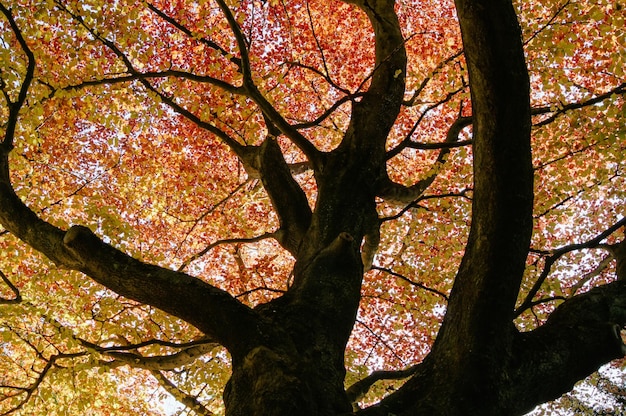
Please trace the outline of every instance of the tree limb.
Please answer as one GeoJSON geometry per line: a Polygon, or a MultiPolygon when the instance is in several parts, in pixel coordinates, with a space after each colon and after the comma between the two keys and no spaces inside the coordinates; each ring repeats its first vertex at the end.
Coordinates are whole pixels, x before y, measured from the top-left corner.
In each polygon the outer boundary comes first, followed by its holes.
{"type": "Polygon", "coordinates": [[[241,58],[241,67],[243,78],[243,85],[248,95],[259,107],[265,116],[298,147],[303,151],[311,163],[316,167],[320,166],[320,153],[311,142],[283,118],[280,114],[263,95],[258,89],[253,80],[249,59],[248,48],[243,34],[239,25],[232,12],[224,0],[216,0],[229,25],[231,30],[234,34],[241,58]]]}
{"type": "MultiPolygon", "coordinates": [[[[381,186],[378,195],[387,201],[398,203],[407,203],[416,201],[421,197],[426,190],[435,180],[441,171],[442,166],[446,163],[450,149],[458,140],[459,135],[462,129],[471,124],[471,117],[458,117],[449,129],[436,161],[432,164],[429,175],[425,178],[410,186],[405,186],[392,181],[388,176],[386,180],[381,186]]],[[[398,153],[405,147],[414,147],[409,144],[410,141],[405,140],[406,143],[400,145],[395,148],[389,153],[388,158],[398,153]]]]}
{"type": "Polygon", "coordinates": [[[184,392],[164,375],[163,372],[155,370],[150,370],[151,374],[156,378],[160,385],[178,401],[189,409],[193,410],[197,414],[203,416],[212,416],[215,414],[208,409],[194,396],[184,392]]]}
{"type": "Polygon", "coordinates": [[[527,407],[520,407],[520,414],[532,408],[535,404],[554,399],[570,390],[574,383],[592,373],[607,362],[625,356],[626,350],[619,332],[626,323],[626,281],[619,280],[612,283],[592,289],[588,292],[572,297],[561,304],[550,316],[545,324],[532,332],[520,334],[515,344],[513,363],[521,363],[512,373],[511,383],[519,393],[513,400],[527,407]]]}
{"type": "Polygon", "coordinates": [[[546,258],[542,272],[526,296],[524,300],[515,311],[515,316],[519,316],[524,311],[531,305],[533,299],[541,287],[543,283],[548,276],[554,263],[561,257],[566,254],[573,251],[588,248],[594,248],[599,246],[602,241],[620,228],[626,225],[626,218],[622,218],[622,219],[595,237],[583,243],[578,243],[572,244],[556,249],[550,251],[551,254],[546,258]]]}
{"type": "MultiPolygon", "coordinates": [[[[0,151],[7,154],[12,150],[15,131],[17,124],[19,114],[26,101],[29,88],[34,78],[34,73],[36,65],[34,54],[28,46],[10,10],[0,3],[0,11],[7,19],[10,27],[16,37],[22,51],[26,55],[27,63],[27,69],[19,89],[18,97],[15,101],[11,101],[8,95],[5,96],[7,100],[9,109],[9,113],[5,129],[5,136],[3,139],[0,151]]],[[[3,180],[8,180],[8,171],[0,171],[3,180]]]]}
{"type": "Polygon", "coordinates": [[[0,269],[0,277],[4,282],[11,290],[14,294],[14,298],[12,299],[8,299],[0,297],[0,305],[5,304],[19,303],[23,300],[22,299],[19,289],[12,283],[4,273],[0,269]]]}
{"type": "Polygon", "coordinates": [[[366,377],[356,382],[346,389],[346,394],[348,395],[348,399],[353,403],[353,406],[366,395],[370,388],[377,382],[383,380],[401,380],[413,375],[418,368],[419,364],[400,370],[379,370],[373,372],[366,377]]]}
{"type": "Polygon", "coordinates": [[[583,108],[597,104],[616,95],[626,95],[626,83],[622,83],[622,84],[604,93],[580,102],[574,102],[566,104],[562,104],[557,106],[541,107],[533,108],[532,115],[551,114],[549,117],[534,124],[533,127],[539,127],[544,126],[554,121],[559,116],[569,111],[583,108]]]}

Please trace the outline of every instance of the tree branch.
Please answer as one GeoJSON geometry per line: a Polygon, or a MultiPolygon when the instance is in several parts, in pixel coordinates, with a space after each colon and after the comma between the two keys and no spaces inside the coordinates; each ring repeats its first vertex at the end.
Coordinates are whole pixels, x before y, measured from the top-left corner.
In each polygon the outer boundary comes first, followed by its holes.
{"type": "MultiPolygon", "coordinates": [[[[23,52],[26,56],[27,62],[27,69],[20,87],[16,101],[11,101],[8,93],[5,97],[8,103],[9,114],[5,128],[5,136],[2,141],[1,148],[2,153],[8,154],[12,150],[15,131],[17,125],[19,114],[26,101],[29,88],[34,78],[34,73],[36,65],[34,54],[28,46],[21,32],[14,19],[10,10],[0,3],[0,11],[7,19],[10,27],[14,34],[23,52]]],[[[0,171],[3,180],[8,180],[8,171],[0,171]]]]}
{"type": "Polygon", "coordinates": [[[546,258],[542,272],[526,296],[524,300],[515,311],[515,316],[518,316],[531,306],[533,299],[550,273],[552,267],[560,257],[570,252],[581,249],[598,247],[602,241],[620,228],[626,225],[626,217],[625,217],[592,239],[585,242],[572,244],[556,249],[550,251],[551,254],[546,258]]]}
{"type": "Polygon", "coordinates": [[[532,332],[520,334],[515,344],[513,363],[521,363],[511,374],[511,382],[518,394],[510,399],[520,404],[520,414],[531,409],[535,404],[555,399],[571,389],[575,382],[586,377],[607,362],[624,356],[626,352],[619,330],[626,324],[626,281],[620,280],[592,289],[588,292],[572,297],[561,304],[550,316],[545,324],[532,332]]]}
{"type": "Polygon", "coordinates": [[[459,57],[463,54],[463,51],[461,50],[440,62],[430,74],[429,76],[425,77],[422,81],[420,85],[414,92],[410,99],[404,101],[402,105],[409,106],[409,107],[414,105],[417,98],[425,88],[435,74],[442,70],[445,66],[459,57]]]}
{"type": "Polygon", "coordinates": [[[302,150],[313,165],[318,168],[321,166],[320,153],[311,142],[283,118],[258,89],[253,80],[249,59],[248,48],[243,34],[239,25],[232,12],[224,0],[216,0],[230,27],[235,37],[236,41],[241,57],[241,67],[243,78],[243,85],[248,95],[259,107],[265,116],[284,134],[297,146],[302,150]]]}
{"type": "Polygon", "coordinates": [[[280,229],[275,235],[278,242],[286,249],[295,255],[298,251],[303,237],[311,223],[312,213],[305,193],[293,177],[275,138],[268,136],[259,149],[258,168],[263,185],[267,192],[280,221],[280,229]]]}
{"type": "Polygon", "coordinates": [[[533,127],[539,127],[544,126],[554,121],[559,116],[569,111],[583,108],[597,104],[616,95],[626,95],[626,83],[622,83],[622,84],[604,93],[580,102],[574,102],[567,104],[555,106],[532,108],[532,115],[551,114],[549,117],[533,125],[533,127]]]}
{"type": "Polygon", "coordinates": [[[510,328],[512,314],[524,269],[532,231],[533,175],[530,142],[531,119],[530,108],[530,83],[521,40],[521,33],[513,5],[508,1],[457,0],[456,5],[460,23],[465,54],[468,64],[472,106],[474,169],[474,181],[471,229],[466,250],[451,293],[446,316],[440,334],[441,346],[449,342],[456,345],[446,345],[456,354],[471,357],[470,351],[484,349],[495,352],[499,347],[490,338],[500,334],[503,343],[510,328]],[[490,333],[491,337],[482,337],[481,333],[490,333]]]}
{"type": "Polygon", "coordinates": [[[353,3],[366,13],[373,27],[375,36],[375,63],[370,85],[360,101],[353,103],[351,120],[348,129],[340,147],[352,149],[357,148],[362,152],[376,158],[384,157],[385,146],[388,133],[395,122],[400,110],[404,96],[407,58],[405,44],[392,0],[371,1],[367,0],[351,0],[347,3],[353,3]]]}
{"type": "MultiPolygon", "coordinates": [[[[430,185],[435,181],[447,159],[450,149],[458,140],[459,135],[462,129],[471,124],[471,117],[458,117],[450,127],[443,145],[440,145],[441,150],[436,160],[431,166],[429,175],[425,178],[410,186],[405,186],[392,181],[388,177],[382,185],[377,195],[386,200],[399,203],[405,203],[414,202],[419,199],[430,185]]],[[[405,147],[414,147],[409,145],[410,140],[406,140],[401,144],[388,153],[388,157],[392,157],[399,152],[405,147]]]]}
{"type": "MultiPolygon", "coordinates": [[[[394,148],[387,152],[387,159],[391,159],[401,153],[406,147],[419,149],[422,148],[420,143],[413,142],[411,138],[425,116],[432,110],[451,100],[456,94],[462,91],[465,87],[464,87],[448,93],[443,99],[427,107],[420,115],[409,132],[402,141],[394,148]]],[[[463,128],[471,124],[471,117],[461,117],[461,111],[459,111],[459,116],[450,126],[446,135],[444,142],[447,146],[438,147],[445,150],[454,147],[452,145],[458,141],[458,135],[463,128]]]]}
{"type": "MultiPolygon", "coordinates": [[[[188,28],[159,9],[149,2],[145,2],[146,6],[163,20],[167,22],[190,38],[197,39],[197,38],[188,28]]],[[[211,40],[202,37],[197,40],[206,46],[216,51],[225,58],[237,66],[241,72],[242,64],[241,59],[233,56],[226,50],[223,47],[211,40]]]]}
{"type": "Polygon", "coordinates": [[[201,403],[196,397],[184,392],[180,389],[164,375],[161,371],[151,370],[151,374],[156,378],[160,385],[178,401],[185,406],[193,411],[197,414],[203,416],[213,416],[214,414],[201,403]]]}
{"type": "Polygon", "coordinates": [[[395,272],[391,269],[377,266],[373,266],[371,269],[381,271],[387,273],[404,281],[415,287],[419,288],[437,295],[441,297],[446,301],[448,301],[448,296],[444,293],[437,290],[424,285],[423,283],[416,282],[401,274],[395,272]]]}
{"type": "Polygon", "coordinates": [[[4,282],[11,290],[14,294],[16,296],[12,299],[9,299],[0,297],[0,305],[4,304],[8,304],[19,303],[22,301],[22,298],[19,290],[8,278],[0,269],[0,277],[4,282]]]}
{"type": "Polygon", "coordinates": [[[356,382],[345,390],[349,400],[353,403],[353,406],[366,395],[370,388],[377,382],[383,380],[402,380],[412,375],[417,371],[419,364],[417,365],[411,366],[401,370],[379,370],[373,372],[366,377],[356,382]]]}
{"type": "Polygon", "coordinates": [[[196,253],[182,263],[177,270],[178,272],[182,272],[190,263],[200,258],[205,255],[211,250],[219,245],[241,243],[252,243],[260,241],[264,239],[275,237],[276,233],[266,233],[255,237],[247,238],[238,238],[224,239],[218,240],[212,243],[207,246],[202,250],[196,253]]]}

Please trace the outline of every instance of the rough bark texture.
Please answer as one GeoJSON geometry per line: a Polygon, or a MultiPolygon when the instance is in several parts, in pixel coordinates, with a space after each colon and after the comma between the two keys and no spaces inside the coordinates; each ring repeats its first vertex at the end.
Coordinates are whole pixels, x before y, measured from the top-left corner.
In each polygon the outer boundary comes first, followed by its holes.
{"type": "MultiPolygon", "coordinates": [[[[61,266],[80,271],[119,294],[159,308],[192,324],[228,349],[233,359],[233,374],[224,394],[228,416],[309,415],[352,414],[352,406],[344,388],[344,350],[356,318],[363,272],[360,249],[364,238],[375,242],[379,223],[374,200],[391,186],[385,170],[387,136],[398,115],[403,97],[407,54],[392,0],[357,0],[352,2],[368,16],[376,35],[376,66],[368,91],[353,105],[351,122],[339,147],[330,153],[319,152],[285,122],[255,88],[246,65],[245,42],[241,41],[245,88],[276,128],[299,145],[311,160],[319,192],[313,210],[293,177],[272,136],[262,146],[241,150],[245,165],[258,172],[280,219],[279,242],[296,257],[292,288],[283,296],[253,310],[241,304],[229,294],[185,274],[142,263],[104,243],[86,227],[76,226],[64,231],[38,218],[14,193],[9,178],[9,154],[22,100],[11,106],[10,123],[0,154],[0,222],[2,226],[61,266]]],[[[517,19],[510,0],[456,0],[471,84],[475,182],[472,225],[467,248],[450,297],[447,314],[431,353],[405,385],[376,406],[356,412],[360,415],[518,415],[543,401],[555,398],[569,390],[574,382],[625,352],[618,333],[626,321],[626,284],[623,279],[564,302],[544,326],[530,333],[518,334],[512,322],[532,229],[533,175],[531,166],[529,84],[517,19]]],[[[623,275],[624,243],[619,247],[619,274],[623,275]]]]}

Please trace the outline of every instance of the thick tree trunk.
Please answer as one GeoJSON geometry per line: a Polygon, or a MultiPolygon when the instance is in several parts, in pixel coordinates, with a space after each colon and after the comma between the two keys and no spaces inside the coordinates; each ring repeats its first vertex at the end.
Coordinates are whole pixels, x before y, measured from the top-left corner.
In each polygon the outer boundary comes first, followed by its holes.
{"type": "MultiPolygon", "coordinates": [[[[225,2],[219,1],[239,39],[246,89],[269,121],[301,147],[310,160],[318,186],[316,205],[312,210],[306,196],[292,176],[273,136],[259,146],[239,146],[237,152],[246,166],[258,172],[281,222],[276,240],[296,258],[292,285],[284,296],[252,310],[227,293],[191,276],[140,262],[106,244],[86,227],[76,226],[64,231],[42,220],[19,199],[10,182],[9,157],[18,116],[34,73],[34,55],[27,53],[29,68],[19,100],[11,106],[5,139],[0,147],[0,222],[4,228],[63,267],[78,270],[121,295],[161,309],[192,324],[228,349],[232,357],[233,374],[224,392],[227,416],[279,415],[323,416],[352,414],[352,407],[344,388],[344,351],[358,312],[363,271],[360,249],[364,239],[375,241],[379,224],[374,198],[391,185],[386,173],[386,139],[401,109],[407,60],[402,35],[392,0],[352,0],[368,15],[376,36],[376,63],[369,90],[352,103],[352,119],[341,144],[331,153],[320,152],[284,120],[255,87],[244,55],[245,43],[225,2]]],[[[456,0],[471,83],[475,181],[472,224],[468,245],[451,293],[446,316],[432,351],[406,384],[377,405],[355,413],[359,415],[423,415],[480,416],[520,414],[569,390],[573,383],[626,351],[618,332],[626,322],[626,283],[624,279],[624,242],[615,247],[620,280],[564,302],[540,329],[520,335],[512,322],[532,229],[533,177],[530,148],[529,83],[515,10],[509,0],[456,0]]]]}

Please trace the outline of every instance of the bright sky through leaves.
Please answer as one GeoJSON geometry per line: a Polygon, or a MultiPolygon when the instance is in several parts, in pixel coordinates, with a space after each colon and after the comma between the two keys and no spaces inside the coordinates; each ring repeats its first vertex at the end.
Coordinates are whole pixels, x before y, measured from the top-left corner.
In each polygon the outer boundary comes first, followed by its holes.
{"type": "MultiPolygon", "coordinates": [[[[228,292],[245,305],[256,306],[284,294],[293,284],[294,255],[278,243],[281,222],[255,168],[244,158],[246,146],[260,146],[270,131],[266,108],[272,108],[294,133],[277,139],[282,154],[312,208],[317,203],[318,189],[306,146],[326,152],[338,148],[350,123],[352,110],[370,88],[375,71],[374,32],[366,15],[354,5],[336,1],[226,1],[248,47],[246,58],[217,1],[1,1],[0,36],[0,131],[5,135],[11,125],[11,104],[19,102],[30,64],[22,42],[26,44],[36,64],[15,128],[14,148],[10,154],[10,178],[18,197],[40,217],[65,231],[73,225],[86,225],[103,241],[141,261],[187,273],[228,292]],[[243,88],[248,72],[261,99],[243,88]]],[[[473,201],[472,134],[469,78],[453,2],[400,0],[395,3],[407,55],[404,102],[386,140],[388,177],[411,192],[375,200],[381,222],[380,237],[372,269],[365,274],[358,313],[345,355],[347,387],[376,370],[404,369],[422,360],[432,349],[467,242],[473,201]]],[[[615,280],[616,263],[607,248],[587,243],[620,221],[624,225],[626,194],[625,59],[624,0],[548,0],[516,2],[531,83],[532,139],[535,188],[532,243],[517,305],[522,308],[514,323],[523,331],[537,328],[562,300],[615,280]]],[[[54,264],[3,228],[0,232],[0,342],[0,415],[18,409],[14,414],[164,414],[165,391],[189,409],[201,405],[200,414],[223,414],[222,389],[230,374],[228,354],[191,325],[156,308],[121,297],[82,274],[54,264]],[[172,364],[160,356],[178,354],[172,364]]],[[[375,385],[361,403],[373,403],[403,383],[388,380],[375,385]]],[[[601,241],[612,245],[625,238],[618,226],[601,241]]]]}

